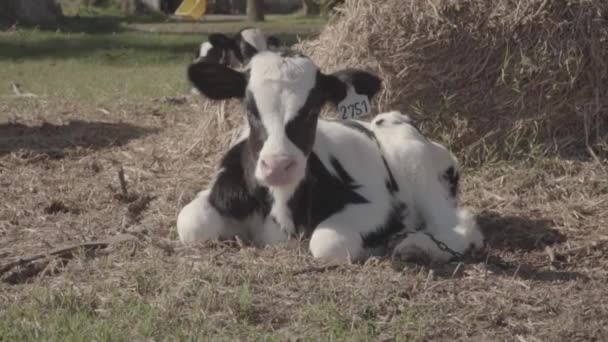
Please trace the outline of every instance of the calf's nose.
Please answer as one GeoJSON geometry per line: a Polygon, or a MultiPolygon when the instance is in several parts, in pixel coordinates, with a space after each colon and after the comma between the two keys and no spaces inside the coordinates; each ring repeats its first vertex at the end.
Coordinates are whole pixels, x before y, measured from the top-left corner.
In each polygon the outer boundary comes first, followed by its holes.
{"type": "Polygon", "coordinates": [[[279,183],[285,181],[289,174],[296,164],[296,161],[292,158],[280,156],[269,156],[261,160],[261,168],[262,174],[269,182],[274,183],[279,183]]]}

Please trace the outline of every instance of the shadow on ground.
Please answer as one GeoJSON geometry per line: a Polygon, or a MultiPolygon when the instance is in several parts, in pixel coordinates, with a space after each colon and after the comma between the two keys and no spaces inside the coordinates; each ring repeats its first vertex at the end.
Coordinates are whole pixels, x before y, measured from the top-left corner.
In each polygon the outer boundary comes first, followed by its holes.
{"type": "MultiPolygon", "coordinates": [[[[551,261],[545,251],[546,247],[566,242],[566,237],[556,229],[552,228],[553,224],[551,220],[541,218],[531,219],[531,218],[500,214],[492,211],[484,211],[478,215],[478,222],[486,240],[487,247],[485,252],[475,255],[469,255],[459,262],[430,266],[438,278],[460,278],[465,268],[462,264],[481,265],[488,272],[500,277],[547,282],[559,282],[575,280],[589,280],[588,276],[579,272],[559,268],[566,268],[560,261],[551,261]],[[508,260],[502,257],[508,254],[508,260]]],[[[402,262],[397,259],[393,267],[402,268],[402,262]]]]}
{"type": "Polygon", "coordinates": [[[588,280],[587,276],[579,272],[566,270],[561,270],[555,267],[560,263],[552,262],[545,252],[546,247],[560,244],[566,241],[566,236],[553,227],[553,221],[542,217],[532,218],[521,216],[505,215],[491,211],[483,211],[477,216],[479,225],[484,235],[489,250],[488,254],[481,256],[488,271],[500,276],[546,282],[578,280],[588,280]],[[500,256],[501,252],[514,253],[518,256],[516,260],[506,261],[500,256]],[[535,257],[529,257],[529,253],[536,253],[535,257]],[[538,259],[543,260],[539,264],[538,259]]]}
{"type": "Polygon", "coordinates": [[[121,146],[132,140],[157,131],[156,129],[141,127],[125,123],[90,122],[77,120],[64,125],[57,125],[45,123],[41,126],[33,127],[17,123],[8,123],[0,124],[0,156],[13,152],[20,151],[26,154],[33,153],[44,153],[54,160],[64,158],[66,150],[73,149],[78,147],[96,150],[114,146],[121,146]]]}
{"type": "Polygon", "coordinates": [[[502,215],[496,212],[489,211],[485,211],[477,215],[478,223],[490,248],[506,251],[522,251],[527,252],[535,250],[542,250],[546,246],[564,242],[566,237],[557,230],[553,228],[553,221],[543,218],[534,218],[506,215],[502,215]]]}

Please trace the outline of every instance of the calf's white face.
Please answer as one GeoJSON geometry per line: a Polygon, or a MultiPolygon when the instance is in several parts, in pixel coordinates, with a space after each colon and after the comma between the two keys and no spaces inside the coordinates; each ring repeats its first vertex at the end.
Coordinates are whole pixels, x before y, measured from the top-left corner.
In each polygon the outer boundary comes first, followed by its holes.
{"type": "Polygon", "coordinates": [[[211,62],[200,62],[191,65],[188,70],[190,80],[202,94],[213,99],[223,99],[232,97],[244,99],[249,129],[248,146],[254,161],[254,176],[258,182],[271,188],[294,189],[306,175],[307,159],[313,148],[319,114],[322,106],[328,101],[338,103],[346,97],[348,85],[353,86],[358,93],[371,97],[380,89],[381,81],[375,76],[363,71],[352,69],[345,70],[329,75],[323,74],[311,60],[303,55],[288,53],[278,53],[268,51],[256,54],[250,62],[250,70],[248,74],[242,73],[211,62]]]}
{"type": "Polygon", "coordinates": [[[279,187],[297,183],[305,176],[306,160],[314,142],[318,114],[326,98],[315,88],[318,70],[311,60],[302,56],[295,56],[287,58],[271,53],[262,53],[253,58],[250,64],[251,72],[245,101],[250,127],[250,135],[260,149],[255,171],[255,177],[262,184],[273,187],[279,187]]]}

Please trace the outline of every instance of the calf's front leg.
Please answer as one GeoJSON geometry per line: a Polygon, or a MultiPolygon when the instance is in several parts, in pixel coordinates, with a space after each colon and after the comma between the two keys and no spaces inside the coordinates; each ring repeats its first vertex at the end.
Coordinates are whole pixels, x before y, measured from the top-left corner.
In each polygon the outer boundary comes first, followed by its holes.
{"type": "Polygon", "coordinates": [[[177,229],[179,237],[182,243],[190,243],[200,241],[225,239],[230,238],[238,234],[238,230],[232,225],[228,224],[226,218],[222,217],[218,211],[209,203],[210,190],[203,190],[195,198],[180,211],[177,220],[177,229]]]}

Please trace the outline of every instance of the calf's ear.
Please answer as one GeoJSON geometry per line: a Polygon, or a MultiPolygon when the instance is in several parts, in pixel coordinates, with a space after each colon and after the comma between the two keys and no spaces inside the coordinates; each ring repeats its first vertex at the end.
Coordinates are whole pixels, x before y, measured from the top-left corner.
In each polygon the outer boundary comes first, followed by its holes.
{"type": "Polygon", "coordinates": [[[199,62],[191,64],[188,68],[187,72],[189,81],[204,95],[211,99],[244,98],[247,84],[247,78],[245,74],[229,68],[220,64],[203,60],[199,62]]]}
{"type": "Polygon", "coordinates": [[[379,91],[381,89],[382,83],[381,79],[377,76],[371,73],[357,69],[345,69],[328,75],[320,74],[320,81],[323,88],[328,95],[329,99],[332,103],[337,104],[343,100],[347,96],[347,92],[349,85],[353,87],[358,94],[365,95],[371,100],[379,91]]]}

